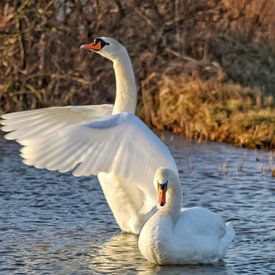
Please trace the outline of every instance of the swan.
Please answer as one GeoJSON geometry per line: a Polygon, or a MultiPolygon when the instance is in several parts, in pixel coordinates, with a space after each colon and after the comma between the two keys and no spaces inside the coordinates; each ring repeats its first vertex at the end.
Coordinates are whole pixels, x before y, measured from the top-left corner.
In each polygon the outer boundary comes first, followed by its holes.
{"type": "Polygon", "coordinates": [[[54,107],[4,114],[0,122],[3,126],[2,130],[9,133],[4,136],[9,140],[15,140],[22,145],[21,154],[24,163],[35,167],[64,172],[72,171],[74,176],[86,176],[97,175],[107,202],[112,211],[116,221],[121,230],[135,234],[139,234],[143,225],[156,212],[156,192],[152,184],[155,170],[159,167],[166,166],[177,172],[177,168],[174,160],[168,149],[146,125],[134,115],[137,98],[137,91],[132,64],[128,53],[125,47],[115,39],[107,37],[97,37],[92,43],[82,45],[81,48],[99,54],[113,62],[116,84],[116,97],[114,105],[108,104],[98,105],[76,106],[54,107]]]}
{"type": "Polygon", "coordinates": [[[199,263],[213,263],[218,261],[223,258],[235,234],[231,221],[225,225],[221,217],[207,209],[199,207],[185,208],[181,209],[182,201],[182,192],[177,175],[170,168],[160,168],[155,172],[154,183],[158,191],[158,210],[146,223],[142,229],[138,241],[138,245],[142,255],[149,261],[155,264],[162,265],[196,264],[199,263]]]}

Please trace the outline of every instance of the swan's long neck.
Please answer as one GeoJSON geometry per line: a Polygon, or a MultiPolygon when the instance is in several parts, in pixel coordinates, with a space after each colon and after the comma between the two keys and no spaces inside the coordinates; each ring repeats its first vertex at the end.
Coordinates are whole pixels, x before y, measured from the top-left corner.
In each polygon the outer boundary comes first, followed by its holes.
{"type": "Polygon", "coordinates": [[[123,52],[123,53],[120,57],[113,61],[113,65],[115,73],[116,87],[116,97],[113,112],[113,114],[118,113],[124,112],[128,112],[135,113],[136,106],[137,100],[137,90],[133,68],[130,58],[127,52],[123,52]]]}
{"type": "Polygon", "coordinates": [[[177,181],[176,183],[172,183],[174,184],[168,188],[166,196],[166,203],[164,207],[160,208],[160,210],[159,210],[161,214],[169,215],[175,223],[180,215],[182,204],[183,199],[182,198],[182,189],[179,183],[177,181]]]}

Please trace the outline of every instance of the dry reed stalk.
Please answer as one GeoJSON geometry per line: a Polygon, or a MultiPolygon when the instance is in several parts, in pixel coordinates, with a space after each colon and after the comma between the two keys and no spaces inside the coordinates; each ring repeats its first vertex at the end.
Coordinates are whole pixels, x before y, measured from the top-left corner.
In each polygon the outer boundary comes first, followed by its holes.
{"type": "Polygon", "coordinates": [[[168,76],[156,77],[158,84],[156,84],[155,89],[161,88],[150,93],[154,95],[154,100],[158,99],[158,103],[151,106],[151,117],[155,118],[149,122],[159,129],[166,129],[181,134],[190,139],[220,141],[252,148],[262,148],[275,149],[275,108],[272,106],[256,103],[260,95],[258,90],[249,88],[244,88],[239,85],[219,81],[215,78],[204,81],[197,77],[191,77],[183,75],[178,77],[168,76]]]}

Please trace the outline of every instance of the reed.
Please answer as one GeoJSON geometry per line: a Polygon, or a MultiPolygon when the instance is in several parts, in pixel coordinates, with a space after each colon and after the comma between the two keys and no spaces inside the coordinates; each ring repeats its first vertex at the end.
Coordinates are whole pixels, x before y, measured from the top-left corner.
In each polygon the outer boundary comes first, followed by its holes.
{"type": "Polygon", "coordinates": [[[183,135],[188,138],[201,141],[205,140],[225,142],[231,143],[239,146],[253,148],[262,148],[275,149],[275,110],[272,98],[266,97],[257,89],[245,88],[239,85],[228,82],[224,82],[215,77],[207,80],[203,80],[198,77],[191,77],[186,75],[172,76],[161,76],[155,76],[155,79],[150,81],[155,82],[155,89],[153,89],[145,95],[144,106],[139,108],[139,112],[146,122],[160,130],[165,129],[183,135]]]}

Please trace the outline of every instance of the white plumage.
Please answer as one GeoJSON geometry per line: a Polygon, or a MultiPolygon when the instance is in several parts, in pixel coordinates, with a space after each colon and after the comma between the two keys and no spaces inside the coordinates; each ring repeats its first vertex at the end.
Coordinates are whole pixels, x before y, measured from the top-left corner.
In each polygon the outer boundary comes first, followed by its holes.
{"type": "MultiPolygon", "coordinates": [[[[14,136],[23,146],[21,150],[21,155],[25,164],[31,165],[38,168],[44,168],[61,172],[73,171],[73,175],[78,176],[86,176],[97,175],[101,172],[108,173],[113,173],[117,176],[132,181],[155,202],[155,191],[152,183],[155,170],[160,166],[167,165],[172,169],[177,170],[174,161],[167,148],[151,130],[139,119],[134,115],[130,113],[121,113],[83,123],[76,123],[67,125],[53,131],[48,131],[46,129],[38,134],[28,135],[21,134],[24,138],[14,136]]],[[[3,117],[10,118],[7,115],[3,117]]]]}

